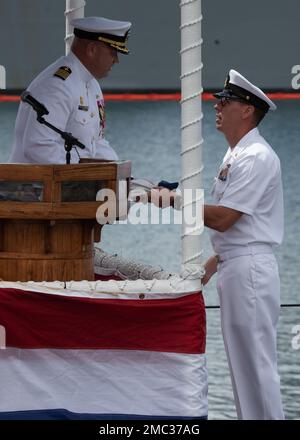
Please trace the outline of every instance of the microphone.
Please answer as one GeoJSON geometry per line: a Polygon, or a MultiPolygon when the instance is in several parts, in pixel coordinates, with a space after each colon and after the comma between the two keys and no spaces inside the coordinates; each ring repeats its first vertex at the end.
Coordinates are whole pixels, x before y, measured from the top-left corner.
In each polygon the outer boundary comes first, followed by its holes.
{"type": "Polygon", "coordinates": [[[34,98],[26,89],[21,95],[21,100],[26,103],[30,105],[37,113],[37,119],[40,123],[45,125],[57,133],[62,137],[65,142],[65,148],[67,152],[67,163],[70,163],[70,152],[74,145],[82,149],[85,149],[85,145],[84,145],[70,133],[63,131],[51,124],[42,117],[47,114],[48,116],[49,112],[45,106],[34,98]]]}
{"type": "Polygon", "coordinates": [[[28,104],[37,112],[38,116],[48,115],[50,113],[49,112],[46,107],[34,98],[33,97],[26,89],[21,95],[21,100],[26,103],[28,104]]]}

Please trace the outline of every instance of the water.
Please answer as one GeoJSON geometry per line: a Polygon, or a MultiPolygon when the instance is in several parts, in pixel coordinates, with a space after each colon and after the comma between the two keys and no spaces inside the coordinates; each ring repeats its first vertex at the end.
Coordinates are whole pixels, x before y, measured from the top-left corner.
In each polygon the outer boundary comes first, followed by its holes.
{"type": "MultiPolygon", "coordinates": [[[[132,160],[133,176],[149,178],[154,181],[164,180],[175,181],[180,178],[180,111],[179,104],[175,102],[108,102],[107,106],[107,127],[106,136],[119,153],[120,158],[132,160]]],[[[299,303],[300,273],[300,254],[299,250],[300,230],[300,193],[298,187],[300,164],[299,138],[300,134],[298,119],[300,109],[298,101],[279,101],[277,111],[267,116],[260,129],[262,133],[269,141],[281,159],[282,167],[285,203],[285,241],[277,253],[281,277],[283,303],[299,303]]],[[[132,257],[150,264],[158,264],[171,271],[178,271],[180,266],[180,225],[112,225],[103,227],[101,246],[108,251],[117,252],[125,256],[132,257]]],[[[207,355],[209,375],[209,419],[232,419],[236,418],[230,381],[220,329],[219,310],[207,310],[208,327],[207,344],[207,355]]],[[[294,325],[300,325],[300,308],[288,309],[282,309],[278,332],[278,357],[285,414],[288,419],[300,419],[300,350],[292,350],[292,329],[294,325]]],[[[206,101],[203,105],[204,117],[203,131],[204,139],[204,183],[206,203],[211,201],[209,191],[213,178],[226,149],[224,139],[215,129],[212,103],[206,101]]],[[[3,163],[8,159],[17,107],[16,103],[0,103],[0,159],[3,163]]],[[[218,304],[218,300],[214,280],[204,290],[206,305],[218,304]]],[[[212,253],[207,230],[203,235],[204,259],[212,253]]]]}

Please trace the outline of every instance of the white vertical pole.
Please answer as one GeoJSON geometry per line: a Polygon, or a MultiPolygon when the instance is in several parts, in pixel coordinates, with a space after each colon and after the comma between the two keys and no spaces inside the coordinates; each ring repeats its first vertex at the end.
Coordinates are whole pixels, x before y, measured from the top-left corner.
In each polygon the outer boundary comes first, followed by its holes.
{"type": "Polygon", "coordinates": [[[202,79],[201,75],[202,67],[201,47],[202,43],[201,32],[201,23],[202,19],[201,8],[201,0],[181,0],[180,4],[181,10],[181,91],[182,95],[181,106],[181,142],[182,172],[181,185],[183,197],[182,210],[183,217],[182,230],[182,270],[201,275],[203,269],[201,265],[202,244],[201,235],[203,228],[203,222],[202,213],[203,205],[202,172],[203,168],[202,161],[202,104],[201,100],[202,86],[202,79]],[[192,224],[192,216],[196,216],[196,220],[192,224]]]}
{"type": "Polygon", "coordinates": [[[4,66],[0,65],[0,89],[6,89],[6,70],[4,66]]]}
{"type": "Polygon", "coordinates": [[[84,8],[86,3],[85,0],[66,0],[66,8],[65,12],[66,20],[66,26],[65,47],[65,51],[67,55],[70,49],[73,37],[73,28],[70,24],[71,21],[76,18],[80,18],[84,17],[84,8]]]}

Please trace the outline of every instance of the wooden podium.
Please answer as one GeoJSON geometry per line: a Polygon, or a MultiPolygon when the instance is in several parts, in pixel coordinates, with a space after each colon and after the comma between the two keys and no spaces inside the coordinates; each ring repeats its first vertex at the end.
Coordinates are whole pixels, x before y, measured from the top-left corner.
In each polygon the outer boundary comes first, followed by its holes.
{"type": "Polygon", "coordinates": [[[131,174],[131,165],[130,161],[108,162],[98,162],[88,161],[87,163],[66,165],[0,164],[0,279],[7,281],[47,281],[94,280],[94,241],[100,241],[101,226],[96,222],[96,212],[102,202],[96,201],[96,195],[99,190],[105,188],[113,190],[117,196],[126,199],[128,194],[129,181],[131,174]],[[127,189],[122,197],[118,195],[119,181],[127,182],[127,189]]]}

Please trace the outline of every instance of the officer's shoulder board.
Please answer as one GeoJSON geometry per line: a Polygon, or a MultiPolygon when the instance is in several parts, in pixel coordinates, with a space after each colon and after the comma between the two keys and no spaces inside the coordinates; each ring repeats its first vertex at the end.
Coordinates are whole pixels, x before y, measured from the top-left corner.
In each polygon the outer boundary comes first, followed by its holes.
{"type": "Polygon", "coordinates": [[[72,72],[72,70],[67,66],[62,66],[54,73],[54,77],[55,76],[62,79],[62,80],[66,80],[72,72]]]}

